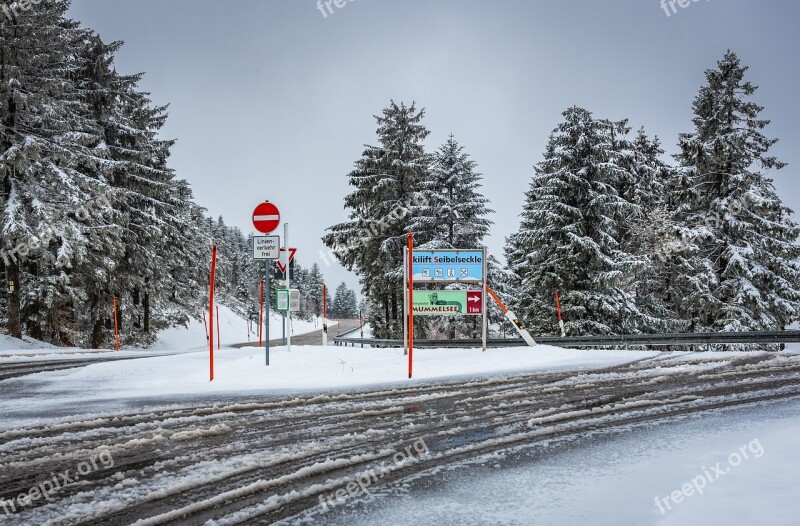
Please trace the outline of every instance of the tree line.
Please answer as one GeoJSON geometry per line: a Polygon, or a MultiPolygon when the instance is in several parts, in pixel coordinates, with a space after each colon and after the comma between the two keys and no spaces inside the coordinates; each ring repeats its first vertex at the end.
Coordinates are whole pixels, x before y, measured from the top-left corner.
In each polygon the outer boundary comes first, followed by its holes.
{"type": "MultiPolygon", "coordinates": [[[[751,100],[757,88],[745,78],[747,69],[730,50],[705,76],[706,80],[693,103],[692,129],[678,137],[678,152],[669,163],[659,140],[640,129],[633,134],[626,118],[618,121],[595,117],[590,111],[576,106],[568,108],[546,144],[542,160],[534,166],[518,230],[505,238],[505,267],[490,259],[489,283],[537,335],[557,335],[554,293],[559,290],[568,335],[694,331],[781,330],[800,318],[800,229],[776,192],[771,176],[786,165],[768,153],[777,141],[763,133],[770,122],[760,117],[763,108],[751,100]]],[[[349,220],[331,227],[323,239],[343,265],[359,274],[364,295],[370,303],[369,320],[377,337],[398,337],[402,332],[402,248],[412,231],[420,249],[480,247],[490,227],[488,203],[480,192],[481,178],[475,163],[453,137],[431,154],[423,143],[429,132],[423,123],[424,110],[392,101],[377,118],[377,145],[368,145],[347,178],[355,190],[344,198],[349,220]]],[[[416,328],[421,336],[475,334],[465,319],[425,320],[416,328]]]]}
{"type": "MultiPolygon", "coordinates": [[[[194,202],[190,186],[167,165],[174,141],[160,138],[168,108],[155,105],[139,86],[142,74],[122,75],[113,66],[122,42],[104,42],[97,33],[66,17],[68,1],[45,2],[13,19],[0,18],[0,240],[0,273],[6,277],[0,293],[0,318],[11,336],[20,337],[24,334],[59,345],[100,347],[113,340],[113,298],[121,305],[117,319],[125,344],[147,345],[160,329],[200,316],[208,301],[211,245],[218,244],[217,295],[244,316],[257,309],[264,266],[252,261],[252,240],[237,229],[206,217],[205,210],[194,202]]],[[[304,296],[302,317],[320,313],[322,275],[318,266],[306,269],[296,265],[296,284],[304,296]]],[[[274,298],[275,278],[267,297],[274,298]]]]}

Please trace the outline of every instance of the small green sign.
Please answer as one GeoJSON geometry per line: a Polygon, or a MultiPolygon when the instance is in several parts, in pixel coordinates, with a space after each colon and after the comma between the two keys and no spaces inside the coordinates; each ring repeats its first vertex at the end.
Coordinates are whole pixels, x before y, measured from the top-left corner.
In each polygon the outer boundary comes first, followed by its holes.
{"type": "Polygon", "coordinates": [[[288,312],[290,304],[290,298],[289,289],[277,289],[276,292],[276,310],[280,312],[288,312]]]}
{"type": "Polygon", "coordinates": [[[482,291],[452,290],[428,291],[417,290],[413,295],[413,315],[438,315],[442,316],[465,315],[481,315],[483,311],[483,298],[482,291]]]}

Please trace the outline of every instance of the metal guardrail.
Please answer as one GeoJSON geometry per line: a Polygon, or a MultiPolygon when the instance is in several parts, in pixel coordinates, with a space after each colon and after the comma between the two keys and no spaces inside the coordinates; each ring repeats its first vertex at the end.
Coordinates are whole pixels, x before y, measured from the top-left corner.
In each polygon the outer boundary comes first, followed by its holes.
{"type": "MultiPolygon", "coordinates": [[[[601,347],[656,346],[677,346],[727,344],[765,344],[800,343],[800,330],[782,331],[736,332],[696,333],[653,334],[612,335],[569,337],[534,337],[537,344],[565,347],[601,347]]],[[[399,339],[352,338],[334,337],[333,341],[335,345],[354,345],[358,344],[382,347],[402,347],[403,341],[399,339]]],[[[429,339],[414,339],[414,347],[480,347],[482,343],[480,339],[434,340],[429,339]]],[[[491,347],[526,346],[525,341],[519,338],[492,338],[487,341],[487,345],[491,347]]]]}
{"type": "Polygon", "coordinates": [[[347,335],[351,334],[360,330],[360,327],[356,327],[351,329],[350,329],[342,333],[337,334],[337,336],[333,337],[334,342],[337,338],[349,339],[344,337],[348,336],[347,335]]]}

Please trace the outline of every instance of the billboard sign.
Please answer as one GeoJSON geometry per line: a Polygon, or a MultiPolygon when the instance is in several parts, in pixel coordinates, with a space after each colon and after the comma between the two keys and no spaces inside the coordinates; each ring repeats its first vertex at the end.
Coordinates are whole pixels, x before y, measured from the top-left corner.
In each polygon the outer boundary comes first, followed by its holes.
{"type": "Polygon", "coordinates": [[[484,250],[438,250],[432,251],[416,250],[413,252],[412,273],[414,282],[481,282],[484,278],[484,250]]]}

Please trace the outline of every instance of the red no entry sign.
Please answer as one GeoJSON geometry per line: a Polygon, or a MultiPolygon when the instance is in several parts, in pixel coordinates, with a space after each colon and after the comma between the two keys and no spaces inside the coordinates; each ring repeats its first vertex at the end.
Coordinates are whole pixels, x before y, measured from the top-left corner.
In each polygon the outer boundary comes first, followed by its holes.
{"type": "Polygon", "coordinates": [[[273,204],[269,202],[265,202],[258,205],[254,210],[252,219],[254,227],[260,232],[267,234],[272,232],[280,225],[280,213],[277,207],[273,204]]]}

